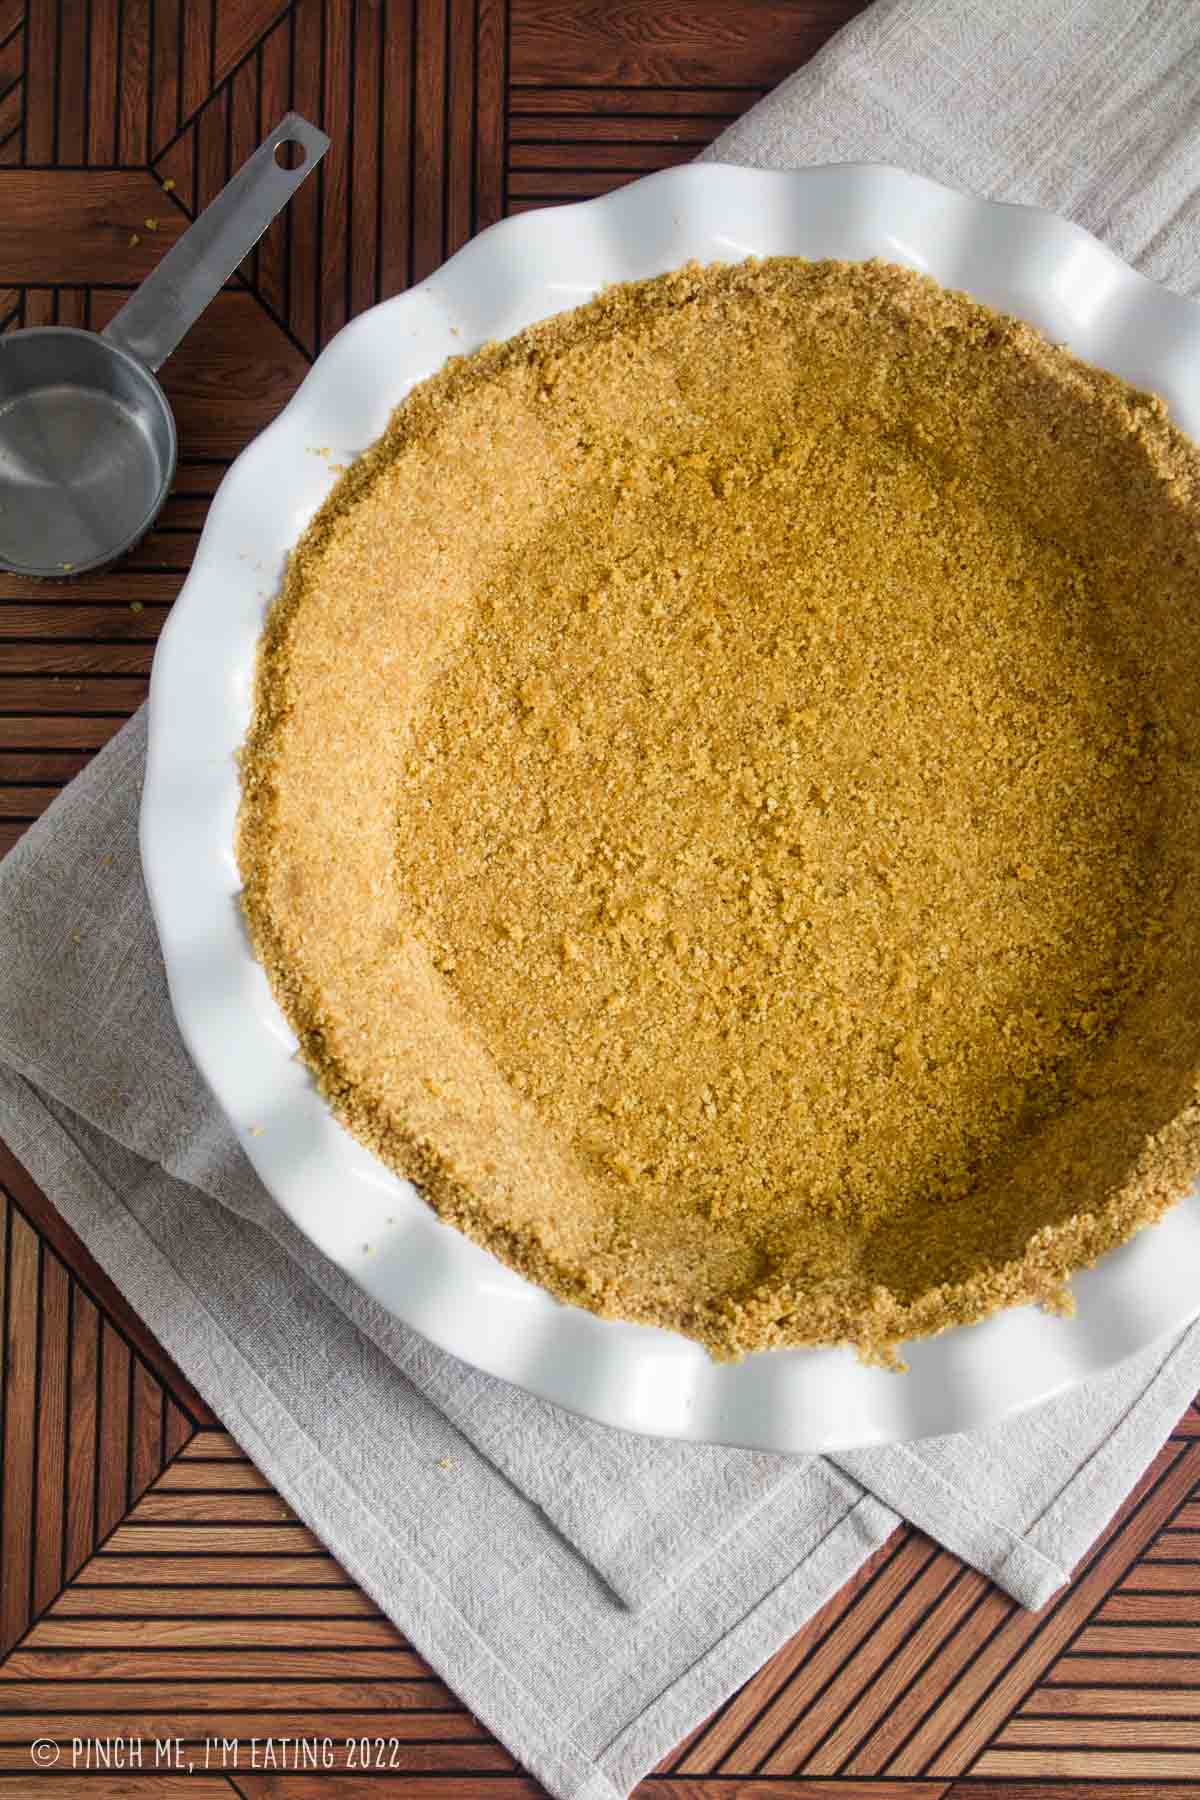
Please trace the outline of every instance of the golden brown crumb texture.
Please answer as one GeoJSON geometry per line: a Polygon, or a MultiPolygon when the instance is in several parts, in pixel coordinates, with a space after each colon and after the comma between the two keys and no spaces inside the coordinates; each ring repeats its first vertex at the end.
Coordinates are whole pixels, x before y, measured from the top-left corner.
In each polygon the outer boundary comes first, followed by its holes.
{"type": "Polygon", "coordinates": [[[243,778],[240,859],[252,939],[322,1091],[342,1121],[460,1229],[565,1301],[686,1331],[723,1357],[772,1346],[851,1341],[866,1355],[1025,1300],[1059,1300],[1068,1275],[1160,1215],[1200,1169],[1200,708],[1200,453],[1169,423],[1162,402],[1053,348],[1031,328],[895,266],[778,260],[698,268],[608,290],[592,303],[448,365],[403,402],[381,441],[349,470],[299,543],[264,634],[243,778]]]}

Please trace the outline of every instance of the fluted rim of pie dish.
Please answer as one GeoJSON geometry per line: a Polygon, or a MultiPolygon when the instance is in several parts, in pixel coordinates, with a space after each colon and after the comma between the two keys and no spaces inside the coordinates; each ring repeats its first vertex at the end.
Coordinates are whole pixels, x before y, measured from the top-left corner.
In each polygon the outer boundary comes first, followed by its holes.
{"type": "Polygon", "coordinates": [[[650,176],[596,200],[523,214],[488,229],[417,287],[358,316],[322,352],[290,403],[235,461],[215,494],[189,576],[158,643],[150,689],[148,762],[140,816],[143,866],[181,1036],[268,1191],[313,1245],[388,1311],[449,1352],[544,1399],[613,1426],[656,1435],[781,1451],[834,1450],[969,1429],[1046,1399],[1180,1329],[1200,1306],[1200,1186],[1159,1221],[1073,1278],[1074,1317],[1023,1306],[906,1346],[906,1373],[865,1366],[850,1347],[752,1353],[738,1364],[715,1363],[699,1344],[665,1329],[605,1318],[556,1301],[436,1217],[417,1192],[338,1125],[305,1068],[241,923],[234,841],[240,793],[236,757],[251,716],[255,647],[288,553],[348,462],[371,444],[408,390],[446,360],[587,300],[600,284],[657,274],[684,263],[771,254],[887,259],[925,272],[997,309],[1026,319],[1085,359],[1163,396],[1177,425],[1200,440],[1200,306],[1145,279],[1081,227],[1037,208],[981,200],[888,165],[831,165],[781,172],[702,162],[650,176]]]}

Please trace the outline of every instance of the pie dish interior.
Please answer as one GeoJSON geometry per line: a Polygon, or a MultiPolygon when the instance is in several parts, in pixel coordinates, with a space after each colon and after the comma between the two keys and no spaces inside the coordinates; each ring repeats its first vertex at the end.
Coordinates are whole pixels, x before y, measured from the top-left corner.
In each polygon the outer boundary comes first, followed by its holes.
{"type": "Polygon", "coordinates": [[[611,1316],[673,1326],[722,1356],[799,1344],[853,1342],[866,1356],[1027,1299],[1057,1301],[1070,1274],[1163,1213],[1198,1168],[1197,734],[1191,690],[1199,646],[1198,455],[1154,399],[1050,346],[1030,328],[898,268],[782,261],[678,273],[628,287],[449,366],[415,391],[307,528],[268,622],[244,763],[240,861],[253,940],[308,1063],[339,1118],[459,1228],[558,1296],[611,1316]]]}

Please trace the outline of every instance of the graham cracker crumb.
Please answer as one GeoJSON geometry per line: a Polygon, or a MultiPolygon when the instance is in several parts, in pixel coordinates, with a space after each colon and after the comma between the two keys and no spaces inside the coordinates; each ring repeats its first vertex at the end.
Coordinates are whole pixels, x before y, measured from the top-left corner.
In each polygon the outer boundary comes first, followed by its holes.
{"type": "Polygon", "coordinates": [[[592,303],[448,365],[408,396],[378,444],[348,470],[296,549],[262,639],[254,722],[245,748],[239,849],[249,930],[308,1063],[338,1117],[459,1228],[564,1300],[687,1332],[722,1357],[775,1346],[846,1341],[890,1367],[899,1342],[1030,1300],[1061,1308],[1069,1275],[1162,1214],[1200,1169],[1200,936],[1200,736],[1191,689],[1200,629],[1200,458],[1161,404],[963,296],[890,265],[776,260],[698,268],[608,290],[592,303]]]}

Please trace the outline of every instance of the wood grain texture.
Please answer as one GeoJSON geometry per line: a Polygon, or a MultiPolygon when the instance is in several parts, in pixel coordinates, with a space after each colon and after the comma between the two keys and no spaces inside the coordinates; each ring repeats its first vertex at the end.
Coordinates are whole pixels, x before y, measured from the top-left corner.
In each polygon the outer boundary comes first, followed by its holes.
{"type": "MultiPolygon", "coordinates": [[[[23,324],[102,326],[268,128],[290,106],[325,124],[335,143],[317,176],[274,224],[164,372],[183,446],[176,488],[155,529],[116,570],[57,586],[0,576],[0,852],[9,847],[142,699],[154,644],[190,563],[211,497],[230,462],[290,396],[314,356],[349,317],[427,274],[470,235],[506,214],[585,198],[692,156],[862,7],[848,0],[290,0],[0,0],[0,330],[23,324]]],[[[312,1536],[239,1449],[9,1153],[0,1151],[0,1794],[120,1800],[186,1793],[201,1800],[377,1800],[534,1800],[541,1793],[312,1536]],[[133,1730],[199,1745],[208,1735],[330,1737],[339,1746],[332,1769],[151,1774],[32,1772],[27,1747],[36,1736],[100,1736],[133,1730]],[[347,1768],[346,1738],[396,1739],[395,1766],[365,1775],[347,1768]]],[[[907,1527],[640,1786],[642,1800],[1045,1800],[1148,1800],[1200,1791],[1200,1412],[1195,1405],[1068,1588],[1035,1616],[907,1527]]]]}
{"type": "Polygon", "coordinates": [[[729,0],[697,6],[653,0],[511,0],[512,80],[523,85],[633,85],[650,89],[661,86],[737,88],[754,94],[778,83],[808,58],[834,30],[863,8],[858,0],[729,0]]]}
{"type": "Polygon", "coordinates": [[[0,1239],[3,1245],[3,1478],[0,1490],[0,1656],[29,1637],[61,1591],[168,1459],[162,1423],[169,1402],[161,1377],[164,1360],[156,1350],[157,1368],[149,1365],[115,1319],[101,1311],[86,1279],[83,1255],[76,1270],[13,1195],[27,1183],[0,1186],[0,1239]]]}

